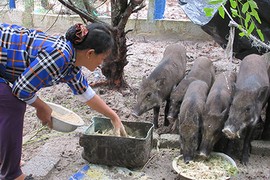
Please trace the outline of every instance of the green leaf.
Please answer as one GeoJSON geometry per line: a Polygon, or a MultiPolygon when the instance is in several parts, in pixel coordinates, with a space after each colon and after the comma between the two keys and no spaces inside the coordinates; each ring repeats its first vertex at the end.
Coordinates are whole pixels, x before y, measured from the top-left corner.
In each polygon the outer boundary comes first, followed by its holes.
{"type": "Polygon", "coordinates": [[[255,17],[255,18],[261,25],[261,21],[257,11],[255,9],[251,9],[253,10],[249,13],[254,17],[255,17]]]}
{"type": "Polygon", "coordinates": [[[237,2],[234,0],[230,0],[231,7],[235,9],[237,6],[237,2]]]}
{"type": "Polygon", "coordinates": [[[245,33],[244,32],[240,32],[239,35],[241,37],[245,36],[245,33]]]}
{"type": "Polygon", "coordinates": [[[238,11],[236,9],[230,8],[230,9],[232,13],[233,18],[234,17],[238,17],[239,15],[238,16],[238,11]]]}
{"type": "Polygon", "coordinates": [[[255,27],[255,26],[254,22],[251,22],[250,26],[247,31],[247,34],[250,35],[253,31],[255,27]]]}
{"type": "Polygon", "coordinates": [[[264,41],[264,36],[261,31],[260,29],[256,29],[257,33],[262,41],[264,41]]]}
{"type": "Polygon", "coordinates": [[[222,0],[209,0],[208,3],[209,4],[213,5],[220,4],[224,1],[222,0]]]}
{"type": "Polygon", "coordinates": [[[253,9],[258,9],[257,3],[253,0],[249,0],[246,2],[248,2],[252,10],[253,9]]]}
{"type": "Polygon", "coordinates": [[[212,8],[204,8],[205,15],[208,17],[212,16],[214,9],[212,8]]]}
{"type": "Polygon", "coordinates": [[[244,13],[244,14],[248,11],[249,7],[249,3],[247,2],[245,2],[242,7],[242,13],[244,13]]]}
{"type": "Polygon", "coordinates": [[[220,17],[221,16],[224,20],[225,14],[225,12],[222,6],[221,5],[218,9],[220,17]]]}
{"type": "Polygon", "coordinates": [[[246,18],[244,19],[245,23],[245,27],[247,30],[249,22],[251,18],[250,14],[248,14],[250,13],[246,14],[246,18]]]}

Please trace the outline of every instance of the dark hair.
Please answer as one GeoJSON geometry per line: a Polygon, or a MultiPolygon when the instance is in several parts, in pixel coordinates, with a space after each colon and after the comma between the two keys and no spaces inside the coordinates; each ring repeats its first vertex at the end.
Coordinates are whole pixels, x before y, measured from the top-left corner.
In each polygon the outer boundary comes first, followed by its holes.
{"type": "Polygon", "coordinates": [[[77,35],[78,31],[78,24],[74,25],[67,30],[66,35],[66,39],[72,43],[75,49],[83,50],[88,49],[94,49],[96,54],[104,53],[113,47],[114,41],[112,34],[109,28],[110,27],[108,27],[101,23],[93,23],[91,24],[90,24],[85,27],[88,31],[85,36],[81,37],[82,38],[79,43],[78,40],[79,39],[77,35]]]}

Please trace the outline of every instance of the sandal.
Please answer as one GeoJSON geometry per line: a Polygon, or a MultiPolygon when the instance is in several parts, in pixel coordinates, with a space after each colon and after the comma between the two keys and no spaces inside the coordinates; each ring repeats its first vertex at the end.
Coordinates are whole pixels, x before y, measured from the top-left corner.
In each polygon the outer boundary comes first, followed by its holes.
{"type": "Polygon", "coordinates": [[[33,176],[32,175],[31,173],[30,175],[26,176],[24,180],[34,180],[33,176]]]}

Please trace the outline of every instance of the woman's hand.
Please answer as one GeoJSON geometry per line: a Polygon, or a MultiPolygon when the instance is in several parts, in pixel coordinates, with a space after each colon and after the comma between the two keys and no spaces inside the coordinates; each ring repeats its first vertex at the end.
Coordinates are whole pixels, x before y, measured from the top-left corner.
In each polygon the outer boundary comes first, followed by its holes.
{"type": "Polygon", "coordinates": [[[42,99],[37,98],[35,102],[31,104],[31,106],[35,107],[36,111],[37,118],[38,117],[41,121],[42,125],[46,125],[50,128],[52,128],[52,124],[51,117],[52,110],[46,103],[41,100],[42,99]]]}
{"type": "Polygon", "coordinates": [[[100,113],[109,118],[110,118],[111,122],[114,127],[114,134],[118,136],[122,136],[127,137],[127,134],[123,125],[119,117],[114,110],[113,110],[97,95],[96,94],[93,98],[86,102],[86,104],[94,110],[95,110],[100,113]]]}
{"type": "Polygon", "coordinates": [[[128,136],[126,132],[125,128],[121,122],[119,123],[121,123],[120,127],[116,127],[113,122],[112,120],[112,123],[114,127],[114,135],[119,136],[127,137],[128,136]]]}

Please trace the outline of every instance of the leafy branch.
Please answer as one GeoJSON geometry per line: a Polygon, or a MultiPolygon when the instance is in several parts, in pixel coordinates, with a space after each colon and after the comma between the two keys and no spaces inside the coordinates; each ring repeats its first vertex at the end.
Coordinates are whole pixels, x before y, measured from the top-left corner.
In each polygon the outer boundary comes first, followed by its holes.
{"type": "MultiPolygon", "coordinates": [[[[256,25],[256,23],[257,23],[261,24],[261,20],[259,16],[257,11],[258,9],[257,3],[253,0],[247,0],[244,4],[242,0],[229,0],[230,4],[230,11],[232,15],[232,17],[224,5],[226,2],[226,0],[208,0],[208,3],[212,5],[216,5],[220,4],[218,11],[219,15],[224,19],[225,18],[225,14],[227,14],[231,21],[230,25],[236,27],[241,31],[239,34],[241,37],[245,36],[252,39],[260,45],[270,50],[270,46],[264,43],[264,36],[262,32],[256,25]],[[237,16],[240,20],[241,24],[237,24],[234,20],[233,18],[236,18],[237,16]],[[251,34],[256,30],[258,36],[259,36],[260,40],[258,39],[254,36],[251,34]]],[[[212,16],[214,9],[212,8],[204,8],[204,13],[205,11],[206,16],[212,16]]]]}

